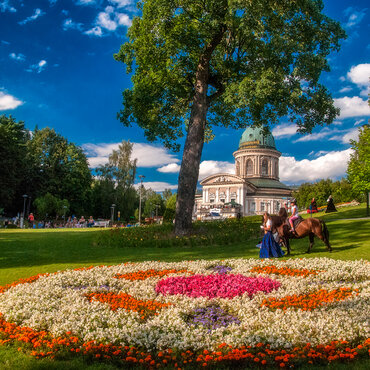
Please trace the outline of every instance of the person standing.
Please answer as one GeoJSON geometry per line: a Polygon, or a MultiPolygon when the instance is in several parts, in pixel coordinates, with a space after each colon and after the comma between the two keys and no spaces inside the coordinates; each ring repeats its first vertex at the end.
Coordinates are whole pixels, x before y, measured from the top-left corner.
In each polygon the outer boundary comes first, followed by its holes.
{"type": "Polygon", "coordinates": [[[261,245],[259,257],[262,258],[282,257],[284,254],[280,246],[276,241],[273,235],[272,230],[272,221],[270,216],[266,211],[264,214],[264,221],[261,227],[264,231],[264,236],[262,240],[261,245]]]}
{"type": "Polygon", "coordinates": [[[327,207],[325,213],[336,212],[337,212],[336,207],[335,209],[334,201],[332,197],[332,196],[331,194],[327,200],[327,207]]]}
{"type": "Polygon", "coordinates": [[[28,217],[29,228],[33,228],[34,218],[34,217],[33,213],[30,213],[28,217]]]}

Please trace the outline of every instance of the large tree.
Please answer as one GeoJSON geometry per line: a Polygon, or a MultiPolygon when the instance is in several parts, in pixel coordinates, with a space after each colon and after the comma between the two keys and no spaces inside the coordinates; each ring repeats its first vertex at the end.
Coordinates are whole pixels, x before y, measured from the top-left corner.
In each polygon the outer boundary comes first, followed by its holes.
{"type": "Polygon", "coordinates": [[[61,199],[68,199],[72,213],[82,214],[89,206],[89,197],[91,185],[91,175],[86,156],[80,147],[70,142],[61,135],[55,132],[54,129],[44,128],[45,129],[33,131],[32,139],[28,142],[28,163],[30,167],[30,173],[28,185],[29,190],[28,194],[32,195],[34,199],[48,193],[61,199]]]}
{"type": "Polygon", "coordinates": [[[318,82],[322,71],[329,71],[327,56],[331,51],[339,49],[339,42],[345,35],[338,22],[332,20],[323,14],[323,2],[319,0],[253,0],[144,0],[139,3],[142,13],[141,17],[136,17],[128,31],[129,41],[122,45],[115,58],[126,64],[128,73],[134,72],[132,79],[133,87],[123,92],[123,108],[119,114],[121,122],[125,125],[136,123],[143,128],[146,136],[150,140],[161,139],[168,148],[179,149],[176,139],[182,136],[185,126],[186,136],[178,184],[175,228],[176,234],[184,234],[191,229],[193,208],[203,144],[213,125],[239,128],[251,125],[267,127],[277,122],[282,115],[296,124],[299,132],[309,133],[314,126],[331,123],[338,113],[326,88],[318,82]]]}
{"type": "Polygon", "coordinates": [[[358,141],[351,140],[352,148],[354,152],[353,153],[348,164],[347,175],[348,173],[348,178],[354,189],[354,190],[365,194],[367,203],[367,216],[369,216],[369,204],[370,182],[370,125],[365,125],[359,129],[359,136],[358,141]]]}
{"type": "Polygon", "coordinates": [[[11,116],[2,115],[0,118],[0,208],[4,208],[5,212],[15,213],[21,210],[23,202],[22,196],[26,191],[23,185],[27,172],[26,152],[27,154],[26,144],[29,138],[29,134],[26,129],[23,122],[18,122],[11,116]]]}

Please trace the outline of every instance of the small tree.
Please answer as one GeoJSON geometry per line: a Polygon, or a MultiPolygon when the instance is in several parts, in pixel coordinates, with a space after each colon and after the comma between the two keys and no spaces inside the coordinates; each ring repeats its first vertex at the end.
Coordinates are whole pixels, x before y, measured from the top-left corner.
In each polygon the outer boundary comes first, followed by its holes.
{"type": "Polygon", "coordinates": [[[367,209],[366,213],[369,217],[369,204],[370,182],[370,125],[363,125],[359,130],[359,136],[358,141],[351,140],[352,148],[354,152],[351,155],[347,170],[348,178],[353,187],[354,190],[365,194],[367,203],[367,209]]]}
{"type": "Polygon", "coordinates": [[[62,200],[56,197],[49,193],[44,196],[42,196],[35,199],[34,204],[36,208],[37,212],[37,216],[42,219],[46,219],[48,217],[57,219],[64,214],[69,212],[70,206],[68,200],[64,199],[62,200]]]}

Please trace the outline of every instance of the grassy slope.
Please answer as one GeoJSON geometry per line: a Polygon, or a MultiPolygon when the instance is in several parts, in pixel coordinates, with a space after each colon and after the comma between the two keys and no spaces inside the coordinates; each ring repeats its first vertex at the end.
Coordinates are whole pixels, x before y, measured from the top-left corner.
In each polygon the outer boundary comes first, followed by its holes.
{"type": "MultiPolygon", "coordinates": [[[[25,278],[39,273],[50,272],[83,266],[106,264],[116,264],[128,261],[160,260],[175,261],[191,259],[258,258],[258,249],[254,247],[258,240],[254,240],[227,246],[220,245],[216,246],[194,248],[112,248],[106,248],[93,245],[98,229],[49,230],[26,230],[2,229],[0,233],[0,285],[6,284],[21,278],[25,278]]],[[[324,256],[338,259],[370,259],[370,219],[346,220],[339,220],[343,218],[349,218],[353,215],[358,217],[366,212],[364,206],[341,208],[338,213],[316,215],[326,221],[330,232],[330,239],[333,249],[332,253],[327,252],[323,243],[316,239],[310,258],[324,256]]],[[[308,238],[292,241],[292,257],[306,257],[305,252],[308,246],[308,238]]]]}
{"type": "MultiPolygon", "coordinates": [[[[219,246],[192,248],[148,248],[144,249],[122,248],[103,248],[94,245],[93,241],[97,230],[0,230],[0,285],[44,272],[50,272],[82,266],[105,264],[116,264],[126,261],[160,260],[173,261],[188,259],[258,258],[258,250],[255,246],[257,240],[230,246],[219,246]]],[[[328,257],[351,260],[361,258],[370,259],[370,219],[360,220],[343,220],[347,218],[365,216],[365,209],[363,205],[358,207],[341,208],[338,213],[330,214],[321,214],[314,216],[326,219],[330,234],[330,239],[334,250],[331,254],[327,252],[323,243],[317,240],[309,257],[328,257]]],[[[62,361],[38,360],[17,352],[15,348],[0,347],[0,369],[79,369],[83,368],[96,369],[115,369],[115,367],[100,363],[87,364],[81,359],[75,359],[71,361],[62,361]]],[[[304,253],[308,245],[308,239],[292,241],[292,258],[299,258],[309,256],[304,253]]],[[[340,366],[336,364],[329,367],[331,369],[364,369],[368,368],[369,362],[364,360],[353,364],[340,366]]]]}

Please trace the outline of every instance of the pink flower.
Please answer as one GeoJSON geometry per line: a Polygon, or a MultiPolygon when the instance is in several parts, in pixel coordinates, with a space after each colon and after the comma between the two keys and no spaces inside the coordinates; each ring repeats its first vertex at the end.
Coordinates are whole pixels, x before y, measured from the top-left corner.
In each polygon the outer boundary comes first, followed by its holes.
{"type": "Polygon", "coordinates": [[[169,277],[158,282],[155,289],[157,293],[160,293],[164,295],[170,295],[183,294],[190,297],[227,298],[231,299],[236,296],[240,296],[247,293],[250,298],[259,291],[270,293],[271,291],[280,287],[280,283],[269,278],[257,277],[249,277],[239,274],[235,275],[231,274],[223,274],[221,275],[195,275],[187,277],[169,277]]]}

